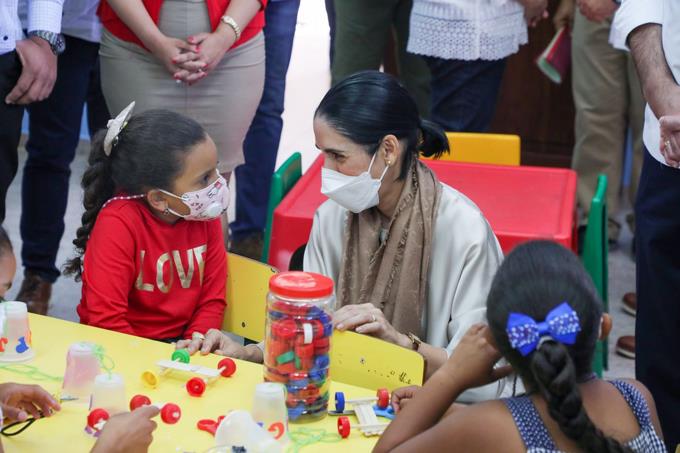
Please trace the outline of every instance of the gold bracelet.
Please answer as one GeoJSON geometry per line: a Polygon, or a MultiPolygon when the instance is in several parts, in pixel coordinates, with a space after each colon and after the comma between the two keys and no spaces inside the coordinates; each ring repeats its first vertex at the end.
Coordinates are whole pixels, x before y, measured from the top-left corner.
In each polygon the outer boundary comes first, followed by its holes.
{"type": "Polygon", "coordinates": [[[226,15],[225,15],[221,17],[221,22],[222,22],[232,28],[236,36],[235,41],[239,40],[241,36],[241,30],[239,26],[235,20],[230,16],[226,15]]]}

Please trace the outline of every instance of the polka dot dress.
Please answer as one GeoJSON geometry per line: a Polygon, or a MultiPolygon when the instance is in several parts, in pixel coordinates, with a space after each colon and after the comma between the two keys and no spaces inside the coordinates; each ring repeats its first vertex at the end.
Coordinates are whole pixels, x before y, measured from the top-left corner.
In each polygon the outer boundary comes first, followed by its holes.
{"type": "MultiPolygon", "coordinates": [[[[531,399],[527,396],[503,399],[511,413],[528,453],[560,453],[553,441],[531,399]]],[[[623,396],[633,412],[640,426],[640,434],[625,445],[635,452],[646,453],[666,453],[667,451],[664,444],[654,430],[646,401],[640,392],[632,384],[622,381],[613,381],[611,382],[623,396]]]]}

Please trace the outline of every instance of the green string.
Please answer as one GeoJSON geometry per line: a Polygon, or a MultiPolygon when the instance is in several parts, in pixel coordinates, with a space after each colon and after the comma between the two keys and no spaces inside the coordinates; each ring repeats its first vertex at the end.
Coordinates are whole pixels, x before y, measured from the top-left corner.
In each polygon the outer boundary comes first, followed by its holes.
{"type": "Polygon", "coordinates": [[[324,428],[300,428],[289,432],[289,436],[291,440],[291,444],[286,451],[289,453],[298,453],[302,448],[319,443],[336,443],[341,441],[342,439],[340,435],[336,433],[328,433],[324,428]]]}
{"type": "Polygon", "coordinates": [[[100,345],[95,344],[93,348],[93,353],[97,358],[99,362],[101,368],[107,373],[110,378],[112,372],[115,368],[115,363],[111,357],[107,355],[105,349],[100,345]]]}
{"type": "Polygon", "coordinates": [[[51,381],[58,382],[62,381],[62,377],[53,376],[41,371],[38,367],[26,364],[7,364],[3,365],[0,365],[0,369],[3,370],[28,377],[29,379],[37,381],[51,381]]]}

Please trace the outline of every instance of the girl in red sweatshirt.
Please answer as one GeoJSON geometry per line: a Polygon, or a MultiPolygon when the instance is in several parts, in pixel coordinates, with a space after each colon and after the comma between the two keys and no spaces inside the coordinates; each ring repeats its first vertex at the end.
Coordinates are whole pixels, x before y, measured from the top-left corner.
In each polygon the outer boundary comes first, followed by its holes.
{"type": "Polygon", "coordinates": [[[82,298],[77,310],[82,323],[157,340],[174,341],[221,326],[225,307],[226,259],[220,216],[228,206],[227,182],[217,173],[217,154],[215,144],[198,123],[179,114],[163,110],[151,110],[127,118],[134,103],[94,138],[87,169],[82,180],[85,211],[75,241],[77,256],[67,263],[66,272],[82,280],[82,298]]]}

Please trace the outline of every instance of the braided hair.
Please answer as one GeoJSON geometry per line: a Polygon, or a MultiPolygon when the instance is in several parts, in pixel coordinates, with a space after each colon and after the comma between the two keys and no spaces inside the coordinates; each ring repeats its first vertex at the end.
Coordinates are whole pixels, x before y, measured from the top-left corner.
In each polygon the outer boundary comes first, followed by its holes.
{"type": "Polygon", "coordinates": [[[558,244],[546,241],[537,241],[521,245],[511,252],[500,267],[493,281],[487,301],[487,318],[499,350],[519,374],[530,392],[538,392],[547,403],[550,416],[557,422],[562,432],[586,452],[631,452],[628,448],[616,440],[605,435],[592,421],[585,410],[578,384],[592,375],[592,359],[599,333],[600,320],[603,312],[602,304],[591,279],[575,255],[558,244]],[[525,314],[537,320],[544,320],[549,312],[563,302],[567,302],[577,312],[581,326],[575,345],[568,346],[554,341],[545,341],[534,351],[525,357],[511,347],[506,331],[508,316],[512,311],[525,314]]]}
{"type": "Polygon", "coordinates": [[[76,280],[80,280],[82,272],[82,258],[86,250],[88,240],[98,215],[105,203],[117,193],[124,193],[132,195],[143,194],[153,189],[173,190],[173,183],[177,176],[181,174],[184,164],[184,159],[194,146],[206,140],[207,135],[201,126],[195,121],[177,113],[165,110],[149,110],[131,117],[127,124],[120,132],[109,156],[105,155],[104,146],[105,130],[100,131],[94,136],[88,161],[88,167],[83,176],[81,185],[84,190],[83,203],[85,210],[82,216],[82,223],[73,242],[76,250],[76,256],[67,262],[64,268],[65,275],[73,275],[76,280]]]}

